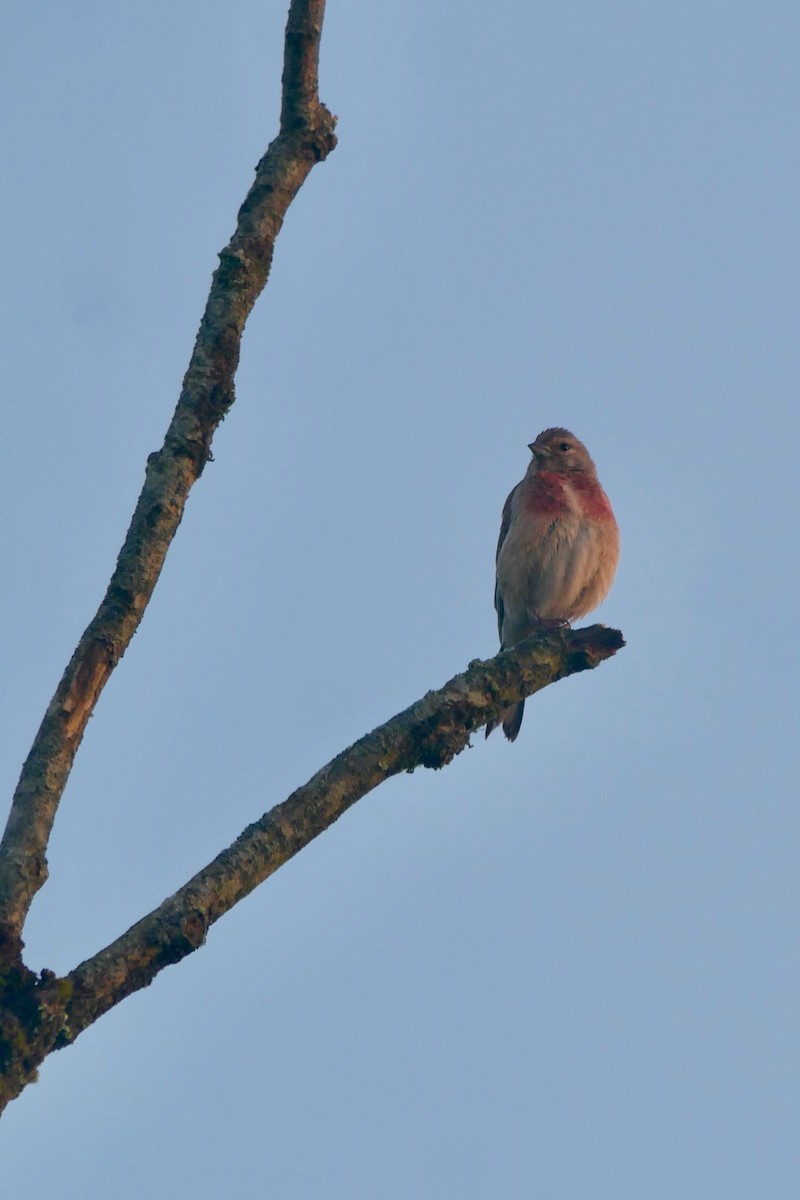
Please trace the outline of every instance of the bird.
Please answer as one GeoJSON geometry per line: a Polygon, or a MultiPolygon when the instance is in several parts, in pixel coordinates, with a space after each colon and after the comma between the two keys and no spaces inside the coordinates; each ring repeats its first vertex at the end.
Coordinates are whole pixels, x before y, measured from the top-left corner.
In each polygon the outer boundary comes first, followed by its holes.
{"type": "MultiPolygon", "coordinates": [[[[501,651],[512,647],[539,629],[562,627],[594,610],[610,590],[619,560],[619,530],[608,498],[600,484],[594,462],[584,444],[567,429],[556,427],[543,430],[529,446],[532,457],[524,477],[513,489],[505,502],[497,547],[495,600],[501,651]]],[[[486,725],[486,738],[501,722],[506,738],[512,743],[519,733],[524,713],[524,699],[506,709],[486,725]]]]}

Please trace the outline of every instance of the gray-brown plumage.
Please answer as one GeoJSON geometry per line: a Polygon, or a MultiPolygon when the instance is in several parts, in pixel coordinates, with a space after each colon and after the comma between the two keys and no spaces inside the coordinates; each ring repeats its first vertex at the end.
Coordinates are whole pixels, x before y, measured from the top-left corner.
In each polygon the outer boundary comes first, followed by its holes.
{"type": "MultiPolygon", "coordinates": [[[[495,601],[502,650],[516,644],[539,628],[562,625],[584,616],[598,606],[611,587],[619,557],[619,532],[610,504],[598,480],[596,468],[585,446],[568,429],[552,428],[542,432],[530,446],[532,458],[525,475],[505,501],[497,549],[495,601]]],[[[500,717],[506,737],[512,742],[520,731],[525,701],[504,710],[500,717]]],[[[487,738],[499,722],[490,721],[485,729],[487,738]]]]}

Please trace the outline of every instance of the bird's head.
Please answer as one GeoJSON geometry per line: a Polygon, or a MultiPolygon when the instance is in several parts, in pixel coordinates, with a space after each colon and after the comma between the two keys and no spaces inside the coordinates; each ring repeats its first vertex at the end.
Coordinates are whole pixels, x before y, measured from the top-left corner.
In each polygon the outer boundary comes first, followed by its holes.
{"type": "Polygon", "coordinates": [[[558,427],[545,430],[529,445],[536,465],[541,469],[560,474],[565,474],[577,472],[595,473],[595,466],[585,446],[570,432],[563,428],[558,427]]]}

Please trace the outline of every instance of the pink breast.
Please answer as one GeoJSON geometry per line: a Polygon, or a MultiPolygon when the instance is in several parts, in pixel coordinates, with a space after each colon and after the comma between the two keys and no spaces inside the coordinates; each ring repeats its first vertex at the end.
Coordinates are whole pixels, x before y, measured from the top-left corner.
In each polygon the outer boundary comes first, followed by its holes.
{"type": "Polygon", "coordinates": [[[561,477],[551,471],[539,470],[531,484],[525,488],[523,495],[523,509],[525,513],[534,516],[555,516],[571,512],[571,505],[561,477]]]}
{"type": "Polygon", "coordinates": [[[581,475],[575,475],[570,481],[571,488],[584,516],[588,518],[614,521],[614,516],[608,498],[597,480],[589,476],[581,475]]]}

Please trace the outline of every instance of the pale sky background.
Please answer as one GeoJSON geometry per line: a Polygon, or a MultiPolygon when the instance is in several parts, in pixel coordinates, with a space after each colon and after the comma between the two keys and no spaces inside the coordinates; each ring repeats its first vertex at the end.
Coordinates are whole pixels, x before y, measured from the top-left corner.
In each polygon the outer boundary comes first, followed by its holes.
{"type": "MultiPolygon", "coordinates": [[[[800,1192],[797,645],[800,124],[800,5],[786,2],[370,3],[330,0],[322,49],[321,96],[339,117],[339,149],[310,175],[279,238],[272,277],[246,332],[236,405],[218,435],[144,622],[92,719],[58,817],[50,852],[51,879],[31,910],[28,964],[64,972],[124,931],[349,742],[496,647],[492,566],[501,506],[541,428],[563,423],[588,443],[623,530],[622,568],[599,618],[622,629],[629,645],[617,658],[530,701],[518,743],[480,739],[447,770],[398,777],[369,797],[211,930],[207,945],[53,1057],[2,1121],[3,1196],[130,1200],[261,1196],[329,1200],[795,1200],[800,1192]]],[[[76,641],[101,598],[144,475],[173,410],[216,259],[277,121],[285,2],[42,3],[9,5],[2,44],[3,439],[3,795],[9,798],[38,723],[76,641]]]]}

